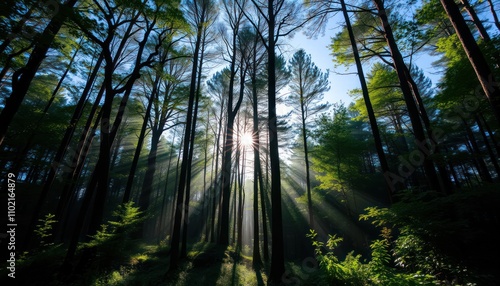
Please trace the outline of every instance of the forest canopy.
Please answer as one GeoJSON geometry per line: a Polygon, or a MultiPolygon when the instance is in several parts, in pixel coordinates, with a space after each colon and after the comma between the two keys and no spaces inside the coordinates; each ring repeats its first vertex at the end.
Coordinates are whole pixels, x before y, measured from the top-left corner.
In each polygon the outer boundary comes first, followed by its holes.
{"type": "Polygon", "coordinates": [[[13,1],[0,2],[0,195],[7,210],[0,239],[5,263],[0,272],[5,285],[500,285],[500,248],[497,242],[500,212],[500,32],[499,0],[267,0],[89,0],[13,1]],[[318,36],[331,39],[324,56],[330,60],[330,69],[320,69],[308,50],[318,36]],[[358,84],[349,91],[350,102],[342,102],[338,89],[346,69],[355,76],[358,84]],[[290,38],[303,33],[311,38],[299,46],[289,46],[290,38]],[[433,67],[426,71],[425,61],[433,67]]]}

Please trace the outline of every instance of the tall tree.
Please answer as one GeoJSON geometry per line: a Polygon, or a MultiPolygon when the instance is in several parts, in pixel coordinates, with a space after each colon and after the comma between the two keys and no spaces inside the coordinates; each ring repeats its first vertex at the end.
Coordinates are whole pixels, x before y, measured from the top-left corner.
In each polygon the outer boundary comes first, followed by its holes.
{"type": "MultiPolygon", "coordinates": [[[[253,30],[248,29],[248,34],[253,35],[251,43],[251,55],[248,59],[248,64],[251,90],[250,101],[252,108],[252,121],[253,125],[252,130],[252,144],[254,164],[253,167],[253,222],[254,226],[252,263],[255,268],[261,267],[262,262],[259,247],[259,239],[260,235],[259,222],[259,190],[263,198],[264,192],[264,187],[262,175],[260,156],[260,131],[258,105],[258,90],[262,88],[262,81],[258,80],[258,74],[262,67],[262,62],[265,58],[265,54],[262,48],[263,47],[257,33],[253,27],[253,30]]],[[[263,234],[264,240],[264,256],[266,260],[268,259],[267,242],[267,224],[265,215],[266,211],[264,207],[262,209],[263,234]]]]}
{"type": "MultiPolygon", "coordinates": [[[[374,141],[382,171],[383,175],[388,174],[389,168],[387,160],[384,151],[378,125],[373,108],[369,94],[360,57],[358,50],[356,41],[354,33],[351,24],[346,5],[344,0],[340,0],[342,11],[346,25],[347,30],[349,35],[350,42],[353,52],[353,56],[355,60],[357,70],[358,78],[359,78],[363,96],[363,98],[366,108],[374,141]]],[[[389,201],[392,201],[392,196],[393,186],[387,180],[388,190],[388,197],[389,201]]]]}
{"type": "MultiPolygon", "coordinates": [[[[393,33],[392,27],[389,21],[387,11],[384,6],[384,2],[379,0],[372,0],[378,12],[378,16],[384,31],[384,37],[387,43],[400,84],[408,111],[412,126],[415,138],[419,144],[426,144],[427,141],[417,106],[413,95],[411,86],[408,77],[407,69],[393,33]]],[[[422,152],[423,160],[422,164],[424,168],[429,185],[433,190],[442,190],[433,162],[429,156],[432,155],[427,152],[422,152]]]]}
{"type": "Polygon", "coordinates": [[[229,83],[228,92],[227,115],[227,122],[225,128],[225,136],[222,154],[223,154],[222,165],[222,203],[219,242],[221,245],[229,245],[229,219],[230,201],[231,183],[233,142],[234,132],[234,127],[235,119],[243,99],[243,94],[241,93],[235,103],[234,98],[235,89],[234,86],[237,74],[237,69],[242,69],[244,66],[237,66],[238,46],[238,36],[241,28],[243,17],[243,9],[245,9],[245,1],[238,4],[232,1],[223,1],[226,19],[230,28],[230,34],[229,39],[225,39],[225,47],[228,53],[229,59],[229,83]]]}
{"type": "Polygon", "coordinates": [[[308,203],[309,221],[310,227],[314,229],[313,209],[312,205],[309,158],[309,153],[307,139],[309,137],[308,130],[309,129],[308,122],[310,118],[321,112],[325,111],[328,107],[328,103],[320,103],[323,99],[323,94],[329,90],[328,71],[324,73],[311,61],[311,56],[306,54],[304,50],[301,49],[295,53],[290,61],[291,80],[290,85],[290,89],[292,93],[288,99],[291,106],[299,106],[299,109],[291,109],[299,116],[301,129],[305,161],[306,183],[306,190],[308,203]]]}
{"type": "Polygon", "coordinates": [[[14,116],[17,112],[40,65],[45,58],[47,53],[59,31],[68,17],[72,8],[76,4],[77,0],[68,0],[58,7],[57,11],[41,35],[35,40],[37,41],[28,61],[25,66],[19,69],[13,74],[12,87],[12,92],[5,102],[5,106],[0,114],[0,122],[3,122],[0,126],[0,145],[1,145],[5,137],[8,127],[11,123],[14,116]]]}
{"type": "Polygon", "coordinates": [[[305,23],[300,21],[301,7],[298,3],[284,0],[271,0],[265,1],[255,0],[251,0],[260,15],[266,24],[267,31],[257,30],[260,28],[250,15],[246,14],[247,17],[258,32],[267,52],[268,76],[268,105],[269,153],[271,165],[271,191],[272,213],[272,248],[271,269],[269,279],[270,283],[280,283],[285,270],[284,263],[284,248],[281,197],[281,178],[278,139],[278,131],[276,107],[276,48],[278,40],[291,34],[305,23]]]}
{"type": "Polygon", "coordinates": [[[189,87],[189,95],[187,109],[183,142],[182,159],[178,184],[177,189],[177,199],[171,245],[170,270],[177,268],[179,257],[179,244],[181,240],[181,231],[182,217],[184,213],[184,205],[186,184],[189,184],[187,176],[188,172],[189,154],[190,146],[195,143],[190,141],[193,125],[194,104],[196,98],[198,69],[202,40],[203,38],[204,28],[211,17],[210,15],[214,13],[215,9],[214,3],[209,0],[194,0],[187,3],[188,9],[187,13],[189,14],[188,18],[196,32],[195,35],[191,75],[189,87]]]}
{"type": "Polygon", "coordinates": [[[497,120],[500,121],[500,85],[495,77],[484,56],[473,36],[457,4],[452,0],[441,0],[441,3],[449,18],[454,28],[456,33],[480,83],[484,93],[490,104],[497,120]]]}
{"type": "MultiPolygon", "coordinates": [[[[101,110],[102,116],[100,127],[100,136],[99,157],[88,184],[64,263],[63,269],[67,269],[71,264],[89,205],[93,202],[93,210],[90,216],[88,234],[92,235],[96,233],[102,221],[108,188],[111,159],[111,149],[118,130],[122,122],[126,107],[135,82],[139,78],[142,71],[145,67],[149,67],[155,62],[161,46],[166,37],[166,33],[169,29],[168,20],[164,16],[173,14],[164,12],[178,9],[175,2],[164,6],[165,3],[156,3],[149,7],[143,1],[128,8],[127,4],[112,6],[108,5],[102,6],[98,3],[94,3],[101,16],[107,25],[107,33],[103,35],[93,29],[80,18],[76,19],[78,25],[86,35],[101,47],[104,56],[105,64],[104,70],[105,76],[104,84],[105,94],[104,103],[101,110]],[[126,40],[130,42],[136,40],[132,37],[139,31],[144,31],[135,51],[131,71],[122,78],[119,83],[115,85],[115,64],[113,42],[116,35],[114,31],[124,24],[134,24],[134,32],[130,34],[126,40]],[[114,121],[111,124],[111,111],[116,95],[123,93],[114,121]],[[153,45],[146,45],[152,41],[150,34],[155,35],[153,45]],[[125,20],[121,19],[122,12],[130,17],[125,20]],[[132,13],[124,13],[131,8],[132,13]]],[[[179,15],[174,11],[173,15],[179,15]]]]}

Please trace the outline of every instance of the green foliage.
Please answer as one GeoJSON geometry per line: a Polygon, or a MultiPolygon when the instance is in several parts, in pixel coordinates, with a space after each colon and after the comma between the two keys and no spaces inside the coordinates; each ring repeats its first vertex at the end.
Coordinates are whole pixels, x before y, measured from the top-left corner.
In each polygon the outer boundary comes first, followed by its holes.
{"type": "Polygon", "coordinates": [[[128,247],[131,246],[131,234],[134,233],[139,225],[144,219],[143,213],[139,211],[139,207],[135,207],[132,202],[130,202],[125,204],[119,205],[112,215],[117,218],[116,220],[110,221],[99,230],[96,235],[93,236],[91,242],[85,243],[83,247],[92,250],[96,255],[97,259],[96,264],[105,267],[109,266],[113,261],[122,260],[126,257],[128,247]]]}
{"type": "MultiPolygon", "coordinates": [[[[394,125],[394,121],[399,120],[403,116],[405,109],[405,105],[396,71],[385,64],[377,63],[372,66],[371,72],[368,74],[367,81],[367,87],[370,95],[370,99],[376,116],[378,120],[381,124],[394,125]]],[[[368,121],[368,116],[361,91],[352,93],[355,98],[355,108],[359,113],[358,119],[363,119],[364,121],[368,121]]]]}
{"type": "Polygon", "coordinates": [[[53,224],[57,222],[58,221],[53,218],[55,218],[55,214],[50,213],[46,215],[44,219],[39,219],[40,224],[37,225],[35,230],[34,232],[39,240],[39,245],[43,247],[48,245],[47,239],[48,239],[52,236],[52,232],[53,224]]]}
{"type": "Polygon", "coordinates": [[[313,152],[313,169],[318,172],[317,178],[321,183],[321,188],[327,190],[335,190],[343,193],[347,189],[352,189],[352,185],[360,176],[359,169],[361,157],[360,154],[364,146],[353,134],[352,124],[347,109],[342,105],[334,106],[334,113],[332,117],[324,115],[317,120],[317,129],[314,134],[314,138],[318,143],[313,152]]]}
{"type": "Polygon", "coordinates": [[[330,285],[494,285],[495,273],[499,265],[494,255],[488,253],[498,253],[499,248],[494,240],[494,230],[499,227],[498,222],[490,219],[499,215],[497,206],[500,201],[500,195],[497,190],[498,185],[490,185],[471,191],[465,191],[447,196],[434,192],[407,192],[402,194],[400,201],[387,208],[371,207],[366,209],[367,213],[361,216],[360,220],[371,220],[374,225],[381,228],[381,238],[373,241],[371,245],[371,258],[365,262],[361,256],[350,253],[342,260],[334,253],[343,239],[331,234],[326,243],[317,240],[317,233],[313,230],[306,236],[311,239],[319,265],[330,285]]]}
{"type": "Polygon", "coordinates": [[[371,220],[374,225],[388,229],[393,229],[398,235],[391,243],[391,251],[395,266],[408,271],[426,273],[434,275],[441,281],[448,281],[455,280],[464,283],[491,283],[491,275],[498,265],[487,253],[499,251],[493,239],[492,229],[498,228],[498,224],[488,219],[498,215],[498,211],[495,206],[500,200],[498,192],[493,191],[496,186],[492,185],[473,191],[467,191],[447,196],[432,192],[417,193],[409,192],[403,194],[401,200],[390,208],[367,207],[367,213],[361,216],[361,220],[371,220]]]}
{"type": "Polygon", "coordinates": [[[331,234],[326,244],[326,251],[324,248],[325,243],[316,240],[317,233],[313,230],[310,230],[310,234],[307,235],[312,241],[320,267],[324,271],[328,278],[329,285],[422,285],[434,285],[434,278],[429,275],[424,275],[419,272],[409,273],[400,268],[397,268],[391,265],[390,243],[388,237],[374,241],[371,245],[371,260],[363,263],[361,255],[356,255],[352,252],[347,255],[344,260],[341,260],[333,253],[343,239],[331,234]]]}

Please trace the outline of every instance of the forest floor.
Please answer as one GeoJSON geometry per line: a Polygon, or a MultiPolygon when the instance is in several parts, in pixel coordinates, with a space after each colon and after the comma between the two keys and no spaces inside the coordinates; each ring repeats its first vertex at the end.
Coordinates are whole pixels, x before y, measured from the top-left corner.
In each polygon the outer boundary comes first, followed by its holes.
{"type": "Polygon", "coordinates": [[[180,262],[179,267],[174,271],[168,271],[170,258],[168,248],[164,246],[142,244],[136,245],[132,249],[128,249],[118,258],[110,256],[106,258],[102,256],[92,258],[82,272],[74,270],[74,274],[69,279],[57,271],[61,267],[61,263],[64,257],[64,249],[61,245],[53,246],[31,257],[26,257],[19,266],[16,279],[22,285],[76,285],[163,285],[182,286],[203,285],[207,286],[218,285],[224,286],[235,285],[265,285],[267,280],[266,266],[256,270],[252,266],[252,257],[247,255],[249,251],[244,251],[238,254],[231,247],[223,248],[217,245],[205,243],[199,243],[190,247],[186,258],[180,262]]]}

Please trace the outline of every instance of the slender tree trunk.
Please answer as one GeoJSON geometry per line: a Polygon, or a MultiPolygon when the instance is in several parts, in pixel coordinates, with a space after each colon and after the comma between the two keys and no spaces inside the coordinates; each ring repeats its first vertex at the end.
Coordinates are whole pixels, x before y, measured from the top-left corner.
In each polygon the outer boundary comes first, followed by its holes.
{"type": "Polygon", "coordinates": [[[256,58],[257,50],[256,48],[257,40],[256,38],[253,49],[253,64],[251,76],[252,96],[253,125],[252,136],[253,140],[252,145],[254,156],[253,185],[253,223],[254,227],[253,244],[253,250],[252,263],[254,268],[259,268],[262,264],[259,247],[259,218],[258,214],[259,210],[258,208],[259,204],[259,189],[258,185],[260,164],[259,145],[259,129],[258,108],[257,85],[257,62],[256,58]]]}
{"type": "MultiPolygon", "coordinates": [[[[177,210],[177,202],[176,198],[175,189],[174,192],[172,202],[172,206],[171,210],[172,210],[171,214],[170,229],[169,233],[172,235],[174,230],[175,218],[175,213],[177,210]]],[[[180,151],[180,147],[179,147],[179,151],[177,157],[176,169],[175,176],[175,181],[174,186],[176,187],[178,186],[179,178],[179,174],[181,162],[182,152],[180,151]]],[[[181,137],[181,141],[179,146],[184,146],[184,137],[181,137]]],[[[185,134],[186,126],[186,125],[184,125],[183,131],[185,134]]]]}
{"type": "Polygon", "coordinates": [[[201,23],[197,26],[197,35],[193,57],[193,62],[189,92],[188,108],[186,118],[186,123],[183,146],[183,150],[181,168],[177,193],[177,199],[172,238],[171,245],[170,270],[176,269],[178,264],[179,254],[179,244],[181,240],[181,232],[182,216],[184,212],[183,207],[185,191],[187,182],[188,159],[190,144],[194,143],[190,141],[193,115],[194,103],[196,95],[196,82],[197,70],[203,28],[202,25],[204,19],[205,11],[202,11],[201,23]]]}
{"type": "MultiPolygon", "coordinates": [[[[410,72],[406,65],[404,65],[405,69],[405,73],[408,82],[412,90],[414,98],[418,108],[420,115],[425,127],[429,141],[426,148],[422,148],[426,145],[419,145],[421,148],[421,151],[430,153],[428,155],[440,156],[441,151],[439,144],[434,135],[435,134],[433,129],[428,115],[423,102],[419,89],[410,72]],[[422,150],[423,149],[427,151],[422,150]]],[[[441,189],[447,194],[452,193],[453,187],[450,180],[449,174],[444,165],[437,162],[436,164],[439,172],[441,189]]]]}
{"type": "MultiPolygon", "coordinates": [[[[405,73],[406,67],[393,35],[392,29],[389,23],[387,13],[381,0],[373,0],[374,3],[378,11],[378,15],[385,32],[384,36],[385,36],[396,70],[406,104],[417,144],[426,144],[427,141],[416,104],[412,95],[411,89],[407,80],[405,73]]],[[[439,190],[441,189],[436,171],[434,165],[427,152],[421,152],[419,153],[423,160],[422,162],[430,188],[434,190],[439,190]]],[[[416,168],[420,166],[412,166],[416,168]]]]}
{"type": "MultiPolygon", "coordinates": [[[[235,156],[235,160],[237,164],[233,166],[232,175],[232,179],[230,180],[232,183],[234,189],[233,196],[233,202],[231,206],[232,212],[232,243],[233,247],[236,243],[236,233],[238,217],[237,216],[237,196],[238,198],[237,185],[238,184],[237,177],[238,170],[239,164],[238,166],[239,160],[239,156],[240,154],[238,149],[235,156]]],[[[238,251],[237,248],[236,251],[238,251]]]]}
{"type": "MultiPolygon", "coordinates": [[[[311,188],[310,179],[310,172],[309,161],[307,141],[307,134],[305,112],[305,100],[303,96],[302,89],[300,95],[301,118],[302,128],[302,136],[304,151],[305,160],[306,178],[306,189],[308,201],[309,223],[310,229],[314,229],[313,209],[312,204],[311,188]]],[[[302,83],[301,81],[300,85],[302,88],[302,83]]],[[[302,77],[300,80],[301,80],[302,82],[302,77]]]]}
{"type": "Polygon", "coordinates": [[[210,205],[209,201],[210,197],[210,189],[207,190],[207,178],[208,156],[208,139],[209,139],[208,135],[210,116],[210,110],[207,110],[207,116],[205,128],[204,152],[204,157],[203,180],[203,195],[202,206],[203,210],[202,213],[204,220],[203,224],[204,230],[204,242],[208,242],[209,238],[209,226],[210,216],[208,215],[210,211],[210,205]]]}
{"type": "Polygon", "coordinates": [[[269,116],[268,120],[269,138],[269,153],[271,165],[271,190],[272,216],[272,253],[269,280],[273,283],[279,284],[285,271],[284,262],[284,249],[283,230],[282,217],[281,194],[281,176],[277,127],[276,100],[276,75],[275,34],[275,27],[276,23],[274,11],[274,0],[269,0],[268,3],[268,84],[268,102],[269,116]]]}
{"type": "Polygon", "coordinates": [[[484,117],[482,113],[480,113],[480,117],[488,133],[490,140],[491,138],[492,143],[495,148],[498,157],[499,155],[500,157],[500,145],[495,138],[495,134],[492,131],[488,123],[484,117]]]}
{"type": "Polygon", "coordinates": [[[493,4],[492,0],[487,0],[487,1],[489,5],[492,16],[494,20],[494,23],[498,30],[500,31],[500,22],[497,14],[493,4]]]}
{"type": "Polygon", "coordinates": [[[488,141],[488,139],[478,115],[473,115],[484,142],[484,144],[487,150],[488,154],[496,172],[498,177],[500,178],[500,167],[498,162],[498,158],[495,155],[488,141]]]}
{"type": "Polygon", "coordinates": [[[468,0],[460,0],[460,1],[471,18],[475,26],[479,33],[480,37],[486,41],[491,41],[491,39],[485,28],[474,9],[470,4],[468,0]]]}
{"type": "Polygon", "coordinates": [[[37,222],[38,221],[38,217],[42,207],[56,177],[57,172],[66,152],[67,151],[76,128],[77,123],[80,119],[83,113],[86,102],[98,72],[104,59],[103,54],[101,53],[87,82],[80,98],[78,101],[71,119],[63,137],[53,160],[45,181],[42,187],[42,190],[33,211],[29,227],[22,248],[26,249],[31,238],[37,222]]]}
{"type": "Polygon", "coordinates": [[[193,158],[196,132],[196,128],[198,116],[199,103],[201,94],[201,82],[203,61],[204,57],[205,45],[205,39],[203,34],[200,50],[199,63],[197,72],[196,95],[195,104],[193,112],[193,118],[190,141],[191,141],[189,152],[187,168],[187,173],[186,194],[184,202],[184,211],[183,232],[181,249],[180,256],[181,258],[185,258],[187,255],[187,234],[189,219],[189,206],[191,185],[192,173],[192,160],[193,158]]]}
{"type": "MultiPolygon", "coordinates": [[[[139,199],[139,206],[141,210],[145,212],[149,210],[151,196],[153,189],[153,183],[156,170],[157,152],[160,139],[162,131],[161,127],[160,130],[153,130],[152,135],[151,142],[150,151],[147,158],[147,166],[146,171],[144,175],[144,179],[139,199]]],[[[146,227],[149,222],[150,221],[146,220],[142,223],[142,227],[138,230],[138,234],[144,236],[144,232],[148,229],[146,227]]]]}
{"type": "MultiPolygon", "coordinates": [[[[59,231],[63,236],[66,228],[67,222],[64,214],[66,209],[67,209],[71,198],[74,194],[76,187],[78,178],[80,177],[87,155],[98,127],[103,113],[99,112],[91,129],[91,127],[95,114],[98,108],[101,97],[98,95],[90,113],[84,129],[81,134],[78,147],[73,155],[66,178],[66,182],[61,193],[56,210],[55,216],[58,221],[54,226],[54,232],[59,231]],[[63,222],[61,231],[59,227],[62,219],[63,222]]],[[[102,95],[103,88],[101,90],[100,95],[102,95]]]]}
{"type": "Polygon", "coordinates": [[[376,149],[381,167],[381,170],[384,175],[388,187],[387,192],[388,201],[392,203],[392,194],[396,189],[396,185],[387,180],[390,171],[384,151],[379,129],[369,95],[367,86],[362,65],[359,54],[355,37],[347,10],[346,5],[344,0],[340,0],[341,5],[349,36],[354,58],[356,63],[358,78],[359,78],[365,104],[376,149]]]}
{"type": "MultiPolygon", "coordinates": [[[[236,45],[238,32],[238,27],[235,27],[233,31],[232,48],[232,53],[230,67],[230,74],[228,94],[227,117],[227,121],[225,139],[225,143],[223,147],[222,174],[222,205],[221,227],[219,239],[219,243],[223,245],[229,245],[229,207],[231,188],[231,179],[232,159],[234,130],[233,130],[235,118],[238,110],[237,108],[233,108],[234,85],[236,74],[236,57],[237,49],[236,45]]],[[[240,68],[244,68],[241,65],[240,68]]]]}
{"type": "MultiPolygon", "coordinates": [[[[151,111],[154,101],[157,100],[158,94],[158,85],[160,80],[160,76],[158,74],[155,78],[150,96],[148,100],[148,104],[145,111],[144,120],[142,124],[136,148],[129,173],[125,190],[122,203],[126,203],[130,200],[130,196],[135,175],[140,156],[144,141],[147,127],[149,120],[151,116],[151,111]]],[[[148,158],[148,164],[149,162],[149,156],[148,158]]]]}
{"type": "Polygon", "coordinates": [[[239,166],[240,172],[239,170],[238,187],[239,194],[238,207],[238,236],[237,245],[236,250],[237,248],[238,253],[241,252],[243,244],[243,226],[244,206],[245,196],[243,183],[244,184],[245,161],[245,152],[244,147],[242,147],[241,154],[241,162],[239,166]]]}
{"type": "Polygon", "coordinates": [[[460,12],[458,5],[452,0],[440,0],[451,22],[469,60],[475,72],[485,94],[493,110],[493,112],[498,121],[500,121],[500,85],[496,79],[489,66],[465,21],[465,20],[460,12]]]}
{"type": "MultiPolygon", "coordinates": [[[[268,192],[270,188],[269,179],[269,171],[268,164],[269,153],[267,150],[265,153],[265,165],[266,177],[265,188],[264,186],[263,177],[263,173],[261,165],[259,159],[259,174],[260,178],[259,179],[261,205],[263,226],[263,252],[265,262],[269,261],[269,243],[267,221],[268,223],[267,216],[267,211],[269,203],[268,202],[268,192]]],[[[269,136],[266,136],[266,145],[269,146],[269,136]]]]}
{"type": "Polygon", "coordinates": [[[35,136],[37,135],[38,128],[39,128],[53,103],[57,95],[61,88],[62,84],[66,77],[80,49],[80,45],[82,41],[80,41],[79,45],[75,50],[66,68],[53,91],[49,100],[44,108],[40,117],[37,121],[33,130],[33,131],[21,151],[13,165],[12,171],[14,174],[18,174],[24,160],[29,151],[35,136]]]}
{"type": "Polygon", "coordinates": [[[478,171],[482,181],[488,182],[492,182],[493,181],[485,162],[480,151],[479,146],[478,146],[474,135],[470,126],[464,118],[463,122],[465,126],[470,145],[471,145],[471,153],[474,156],[478,166],[478,171]]]}
{"type": "MultiPolygon", "coordinates": [[[[224,105],[225,101],[222,99],[220,110],[217,133],[215,148],[214,152],[215,160],[215,166],[213,172],[215,172],[215,181],[213,190],[212,207],[211,231],[211,242],[215,242],[215,227],[217,204],[217,198],[220,198],[220,184],[221,182],[219,170],[220,145],[220,140],[222,128],[224,105]]],[[[219,210],[220,213],[220,207],[219,210]]]]}
{"type": "Polygon", "coordinates": [[[66,20],[69,10],[76,4],[77,0],[67,0],[64,4],[60,5],[59,9],[47,26],[40,37],[41,41],[38,42],[34,48],[26,65],[14,73],[12,81],[12,91],[9,97],[5,99],[5,104],[0,116],[0,122],[3,122],[0,126],[0,146],[1,146],[5,137],[7,130],[19,108],[40,65],[45,58],[48,51],[60,29],[66,20]]]}
{"type": "Polygon", "coordinates": [[[166,227],[163,226],[164,222],[163,221],[166,216],[165,213],[165,207],[167,203],[167,194],[169,182],[169,178],[171,167],[172,160],[172,156],[171,155],[174,149],[174,145],[176,137],[176,130],[174,130],[171,146],[168,154],[169,154],[168,162],[165,180],[165,185],[163,193],[163,198],[161,206],[160,214],[158,239],[158,243],[160,243],[164,236],[166,227]]]}

